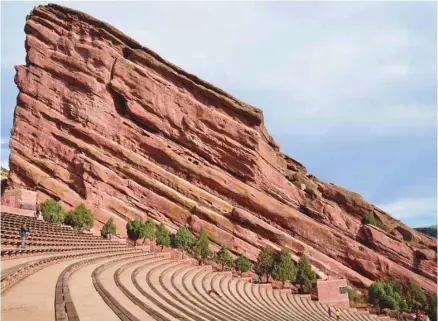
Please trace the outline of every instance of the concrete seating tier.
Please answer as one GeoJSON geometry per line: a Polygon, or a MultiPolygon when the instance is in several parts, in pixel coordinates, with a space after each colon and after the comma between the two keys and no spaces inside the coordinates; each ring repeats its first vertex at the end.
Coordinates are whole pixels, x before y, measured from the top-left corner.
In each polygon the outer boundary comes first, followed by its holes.
{"type": "Polygon", "coordinates": [[[37,220],[33,217],[27,217],[5,213],[1,213],[1,256],[2,260],[11,259],[24,256],[32,256],[46,254],[54,254],[59,252],[63,253],[91,251],[97,249],[104,250],[108,250],[126,249],[126,245],[118,242],[113,242],[91,234],[79,233],[71,229],[70,227],[60,226],[37,220]],[[20,248],[21,238],[19,235],[19,229],[24,222],[29,230],[26,243],[26,248],[20,248]]]}
{"type": "MultiPolygon", "coordinates": [[[[6,261],[9,265],[2,270],[2,320],[26,320],[77,321],[81,320],[132,321],[308,321],[328,321],[327,306],[284,290],[274,290],[268,285],[254,285],[246,278],[236,278],[229,272],[213,272],[211,266],[198,266],[192,259],[172,260],[169,252],[150,253],[147,248],[134,248],[94,236],[78,234],[70,229],[36,221],[32,218],[15,218],[9,214],[5,220],[2,213],[2,231],[11,231],[2,235],[2,259],[8,251],[41,251],[36,259],[20,257],[6,261]],[[14,245],[18,240],[16,232],[24,219],[35,228],[29,235],[28,242],[29,247],[25,249],[8,249],[4,247],[14,245]],[[212,288],[218,293],[209,294],[212,288]]],[[[361,313],[354,309],[342,310],[342,320],[351,321],[377,320],[376,316],[361,313]]]]}

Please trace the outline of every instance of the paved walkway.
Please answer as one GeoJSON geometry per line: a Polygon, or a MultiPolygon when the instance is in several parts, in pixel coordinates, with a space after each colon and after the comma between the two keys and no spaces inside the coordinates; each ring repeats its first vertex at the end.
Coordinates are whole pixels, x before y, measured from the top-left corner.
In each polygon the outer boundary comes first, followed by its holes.
{"type": "Polygon", "coordinates": [[[56,254],[44,255],[22,257],[22,258],[11,259],[3,261],[1,261],[1,271],[5,270],[7,269],[21,264],[30,262],[35,261],[39,259],[45,258],[57,255],[59,255],[59,253],[56,254]]]}
{"type": "Polygon", "coordinates": [[[25,321],[31,319],[28,317],[32,316],[32,321],[55,321],[54,306],[55,287],[59,274],[69,265],[78,261],[83,260],[83,258],[65,261],[55,264],[45,268],[31,275],[13,287],[2,296],[2,300],[1,321],[25,321]]]}

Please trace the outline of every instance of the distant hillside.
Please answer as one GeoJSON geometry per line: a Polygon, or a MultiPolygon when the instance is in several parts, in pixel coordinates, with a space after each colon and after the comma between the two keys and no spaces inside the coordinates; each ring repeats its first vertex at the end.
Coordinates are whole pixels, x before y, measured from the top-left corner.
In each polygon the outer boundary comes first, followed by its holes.
{"type": "Polygon", "coordinates": [[[433,225],[433,226],[418,228],[416,228],[414,229],[424,234],[437,238],[437,225],[433,225]]]}

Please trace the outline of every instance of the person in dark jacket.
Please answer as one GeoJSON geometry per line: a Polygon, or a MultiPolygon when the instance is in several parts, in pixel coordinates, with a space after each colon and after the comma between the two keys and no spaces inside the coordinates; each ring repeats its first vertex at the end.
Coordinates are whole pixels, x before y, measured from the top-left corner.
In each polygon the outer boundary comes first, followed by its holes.
{"type": "Polygon", "coordinates": [[[21,248],[25,248],[26,244],[27,234],[29,231],[30,230],[26,228],[26,224],[24,222],[21,227],[19,233],[21,237],[21,248]]]}

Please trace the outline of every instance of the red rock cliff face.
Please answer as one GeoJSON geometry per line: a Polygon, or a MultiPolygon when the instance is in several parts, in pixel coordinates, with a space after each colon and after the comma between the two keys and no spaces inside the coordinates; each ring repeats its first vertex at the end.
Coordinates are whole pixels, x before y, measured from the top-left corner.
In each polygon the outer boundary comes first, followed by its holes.
{"type": "Polygon", "coordinates": [[[151,217],[158,221],[164,221],[171,229],[185,224],[197,232],[204,226],[214,243],[227,245],[234,253],[243,253],[254,260],[261,246],[288,247],[296,254],[304,250],[319,275],[342,275],[358,286],[368,285],[374,279],[392,275],[405,282],[413,280],[429,291],[436,291],[436,245],[433,239],[420,234],[364,201],[360,196],[306,174],[305,167],[287,156],[283,155],[265,128],[260,110],[239,101],[221,90],[173,65],[112,27],[85,14],[56,5],[36,7],[27,18],[25,27],[27,56],[25,66],[18,66],[15,81],[19,89],[11,143],[9,185],[37,188],[42,198],[56,197],[68,208],[84,202],[94,210],[97,228],[109,218],[113,218],[122,234],[127,219],[151,217]],[[361,225],[360,220],[368,210],[374,210],[385,230],[361,225]]]}

